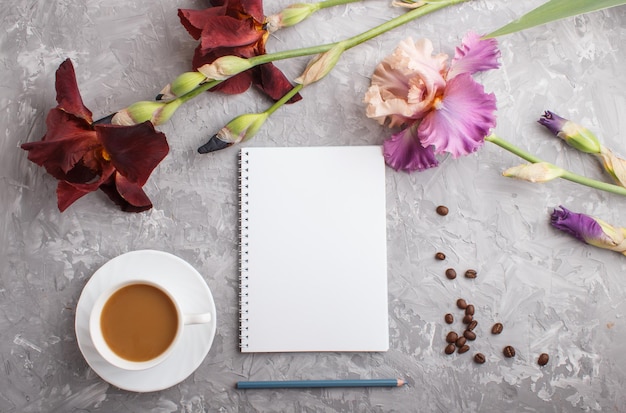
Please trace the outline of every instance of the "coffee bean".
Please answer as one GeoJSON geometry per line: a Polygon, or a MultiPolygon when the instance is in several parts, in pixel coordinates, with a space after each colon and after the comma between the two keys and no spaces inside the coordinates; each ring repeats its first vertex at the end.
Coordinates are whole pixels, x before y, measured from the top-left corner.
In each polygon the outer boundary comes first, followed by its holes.
{"type": "Polygon", "coordinates": [[[457,349],[459,350],[457,350],[459,354],[462,354],[470,350],[470,347],[468,345],[464,345],[461,347],[457,349]]]}
{"type": "Polygon", "coordinates": [[[445,260],[446,256],[445,254],[441,252],[438,252],[435,254],[435,258],[438,260],[445,260]]]}
{"type": "Polygon", "coordinates": [[[492,328],[491,330],[492,334],[500,334],[503,330],[503,325],[500,323],[495,323],[492,328]]]}
{"type": "Polygon", "coordinates": [[[467,330],[465,330],[463,334],[463,335],[466,339],[471,341],[476,339],[477,336],[476,335],[473,331],[467,330]]]}
{"type": "Polygon", "coordinates": [[[445,271],[445,273],[446,277],[451,280],[456,278],[457,275],[455,270],[451,268],[450,268],[445,271]]]}
{"type": "Polygon", "coordinates": [[[465,345],[467,340],[464,336],[461,336],[456,340],[455,345],[460,348],[461,347],[465,345]]]}
{"type": "Polygon", "coordinates": [[[458,299],[456,303],[458,308],[461,309],[466,309],[467,305],[466,301],[464,299],[460,298],[461,299],[458,299]]]}
{"type": "Polygon", "coordinates": [[[486,360],[485,356],[481,353],[476,353],[474,356],[474,361],[479,364],[481,364],[485,363],[486,360]]]}
{"type": "Polygon", "coordinates": [[[436,208],[437,215],[438,214],[444,216],[448,214],[449,213],[449,209],[445,206],[441,205],[436,208]]]}
{"type": "Polygon", "coordinates": [[[503,348],[503,353],[505,357],[510,358],[514,357],[516,353],[514,347],[510,346],[507,346],[503,348]]]}
{"type": "Polygon", "coordinates": [[[468,278],[473,279],[477,278],[477,273],[475,270],[471,269],[470,269],[465,272],[465,277],[468,278]]]}
{"type": "Polygon", "coordinates": [[[469,324],[467,328],[468,330],[472,331],[476,328],[477,324],[478,324],[476,320],[472,320],[469,324]]]}
{"type": "Polygon", "coordinates": [[[448,333],[446,337],[446,341],[449,343],[455,343],[458,337],[458,335],[456,332],[452,331],[448,333]]]}
{"type": "Polygon", "coordinates": [[[549,355],[545,353],[541,353],[538,359],[538,363],[540,366],[544,366],[548,363],[549,359],[549,355]]]}
{"type": "Polygon", "coordinates": [[[465,312],[465,314],[473,316],[475,312],[475,308],[474,305],[470,304],[466,307],[465,312]]]}
{"type": "Polygon", "coordinates": [[[444,350],[445,354],[451,355],[450,354],[454,353],[455,349],[455,345],[453,344],[448,344],[445,348],[444,350]]]}
{"type": "Polygon", "coordinates": [[[471,315],[465,315],[462,320],[463,323],[466,324],[470,324],[473,320],[473,316],[471,315]]]}
{"type": "Polygon", "coordinates": [[[452,314],[448,313],[446,315],[445,313],[444,319],[447,324],[452,324],[454,322],[454,318],[452,314]]]}

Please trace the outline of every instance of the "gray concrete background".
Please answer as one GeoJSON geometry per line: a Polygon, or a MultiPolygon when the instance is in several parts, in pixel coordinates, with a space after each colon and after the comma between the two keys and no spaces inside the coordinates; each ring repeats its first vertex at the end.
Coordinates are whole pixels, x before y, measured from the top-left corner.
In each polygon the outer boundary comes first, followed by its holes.
{"type": "MultiPolygon", "coordinates": [[[[623,351],[626,334],[626,257],[588,246],[549,227],[549,214],[558,204],[626,227],[625,199],[564,181],[532,185],[502,177],[501,171],[521,161],[490,143],[471,157],[444,160],[439,168],[411,175],[387,169],[390,351],[377,354],[241,354],[238,350],[236,148],[209,155],[198,155],[195,149],[237,114],[264,110],[269,104],[255,89],[235,97],[207,93],[184,106],[162,129],[172,149],[144,187],[155,207],[143,214],[122,213],[101,193],[88,194],[60,215],[55,204],[56,181],[31,162],[18,145],[43,137],[47,112],[55,106],[54,71],[65,58],[73,59],[83,100],[97,118],[154,95],[177,75],[188,70],[195,43],[178,22],[176,8],[204,8],[204,1],[120,0],[72,2],[67,0],[29,0],[0,6],[0,56],[3,69],[0,84],[1,125],[5,137],[0,143],[0,412],[215,412],[256,411],[316,412],[501,411],[545,412],[626,410],[626,357],[623,351]],[[79,350],[73,328],[77,301],[86,282],[101,265],[123,252],[149,248],[171,252],[190,262],[203,276],[215,296],[219,320],[214,344],[200,367],[182,383],[161,392],[131,393],[107,384],[90,369],[79,350]],[[239,380],[336,378],[403,377],[411,384],[401,389],[368,389],[236,391],[233,384],[239,380]],[[476,304],[479,337],[469,354],[444,356],[445,313],[453,310],[458,296],[476,304]],[[479,276],[473,283],[461,278],[451,282],[442,276],[446,267],[477,269],[479,276]],[[518,350],[515,359],[503,359],[500,348],[510,343],[518,350]],[[487,330],[495,320],[505,323],[505,332],[492,337],[487,330]],[[479,367],[470,360],[474,350],[487,354],[487,362],[479,367]],[[540,352],[550,353],[550,363],[541,369],[535,361],[540,352]],[[438,204],[446,204],[452,212],[444,219],[433,212],[438,204]],[[445,263],[433,260],[436,250],[449,255],[445,263]]],[[[606,179],[596,161],[564,146],[535,121],[548,109],[591,127],[606,145],[626,155],[623,133],[626,128],[626,8],[620,7],[567,20],[500,38],[503,68],[478,76],[488,91],[496,92],[499,106],[496,133],[547,160],[592,177],[606,179]]],[[[520,2],[478,0],[440,11],[348,51],[328,78],[304,90],[303,101],[275,112],[249,146],[344,145],[380,144],[390,132],[365,116],[362,99],[375,65],[406,36],[431,38],[436,50],[451,54],[466,31],[489,32],[543,2],[536,0],[520,2]]],[[[267,43],[270,51],[337,41],[402,13],[384,1],[370,1],[325,10],[296,27],[277,32],[267,43]]],[[[277,64],[293,79],[301,72],[308,59],[295,59],[277,64]]],[[[276,13],[290,2],[282,0],[265,3],[265,14],[276,13]]]]}

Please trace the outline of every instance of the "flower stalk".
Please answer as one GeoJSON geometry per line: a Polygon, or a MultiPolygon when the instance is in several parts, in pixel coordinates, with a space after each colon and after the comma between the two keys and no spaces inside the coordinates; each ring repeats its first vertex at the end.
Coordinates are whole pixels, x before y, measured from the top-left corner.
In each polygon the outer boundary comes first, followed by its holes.
{"type": "Polygon", "coordinates": [[[293,26],[306,19],[319,10],[335,6],[361,1],[362,0],[328,0],[315,3],[297,3],[289,6],[277,14],[266,17],[266,23],[268,27],[268,31],[272,33],[282,28],[293,26]]]}
{"type": "MultiPolygon", "coordinates": [[[[559,168],[562,172],[559,177],[563,179],[589,187],[620,195],[626,196],[626,188],[616,185],[596,180],[579,175],[565,169],[559,168]]],[[[531,163],[544,163],[553,167],[558,168],[527,152],[515,146],[509,142],[499,137],[494,134],[490,134],[484,139],[531,163]]]]}
{"type": "Polygon", "coordinates": [[[253,66],[285,59],[323,53],[328,51],[341,42],[346,50],[347,50],[389,31],[405,24],[415,19],[444,8],[448,6],[465,2],[470,0],[443,0],[425,4],[418,8],[409,11],[380,25],[340,42],[326,44],[290,50],[255,56],[249,59],[253,66]]]}

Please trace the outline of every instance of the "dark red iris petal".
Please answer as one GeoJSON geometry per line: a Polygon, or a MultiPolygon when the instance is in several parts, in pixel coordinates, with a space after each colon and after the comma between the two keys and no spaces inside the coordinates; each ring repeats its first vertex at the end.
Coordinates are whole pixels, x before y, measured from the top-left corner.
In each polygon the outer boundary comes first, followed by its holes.
{"type": "MultiPolygon", "coordinates": [[[[258,66],[257,70],[253,72],[253,83],[274,100],[278,100],[291,90],[293,87],[284,74],[275,66],[271,62],[263,65],[258,66]]],[[[291,98],[287,103],[294,103],[302,99],[301,95],[298,93],[291,98]]]]}
{"type": "Polygon", "coordinates": [[[217,16],[223,16],[226,12],[226,7],[216,6],[218,7],[213,7],[202,10],[184,9],[179,9],[178,12],[179,19],[185,28],[194,39],[199,40],[201,36],[205,23],[210,19],[217,16]]]}
{"type": "Polygon", "coordinates": [[[66,59],[59,67],[56,73],[56,84],[55,82],[57,96],[58,108],[63,110],[85,120],[88,123],[92,123],[92,113],[83,103],[78,87],[76,79],[73,65],[70,59],[66,59]]]}
{"type": "Polygon", "coordinates": [[[130,126],[106,125],[96,125],[95,128],[99,138],[110,157],[113,166],[130,181],[142,187],[154,169],[167,154],[169,150],[165,134],[156,131],[150,121],[139,124],[130,126]]]}
{"type": "Polygon", "coordinates": [[[121,175],[118,172],[111,180],[100,186],[100,189],[115,203],[125,212],[142,212],[148,210],[153,206],[148,197],[140,186],[130,182],[121,175]]]}
{"type": "MultiPolygon", "coordinates": [[[[261,22],[265,19],[263,8],[263,0],[241,0],[239,2],[241,10],[250,15],[259,22],[261,22]]],[[[236,1],[231,3],[237,3],[236,1]]]]}
{"type": "Polygon", "coordinates": [[[77,200],[88,193],[96,191],[103,183],[109,179],[114,169],[110,168],[105,176],[101,176],[99,180],[89,183],[73,183],[63,180],[59,181],[57,188],[57,201],[59,210],[62,212],[77,200]]]}
{"type": "Polygon", "coordinates": [[[214,48],[223,47],[238,47],[242,46],[253,45],[263,38],[265,31],[257,30],[257,26],[252,18],[242,20],[227,16],[219,16],[210,19],[206,22],[201,36],[201,41],[202,51],[209,52],[214,48]]]}
{"type": "Polygon", "coordinates": [[[21,147],[28,151],[28,159],[37,164],[45,167],[48,172],[57,179],[66,179],[66,176],[85,155],[100,146],[95,133],[84,120],[54,107],[49,113],[46,122],[48,131],[41,141],[25,143],[21,147]]]}

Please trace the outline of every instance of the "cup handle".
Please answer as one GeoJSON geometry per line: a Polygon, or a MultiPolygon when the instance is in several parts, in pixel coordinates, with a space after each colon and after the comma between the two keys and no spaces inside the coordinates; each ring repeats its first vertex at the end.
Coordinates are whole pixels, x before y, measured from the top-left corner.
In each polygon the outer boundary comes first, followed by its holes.
{"type": "Polygon", "coordinates": [[[203,324],[208,323],[212,321],[212,317],[211,313],[202,313],[200,314],[184,314],[183,317],[183,324],[187,325],[194,324],[203,324]]]}

